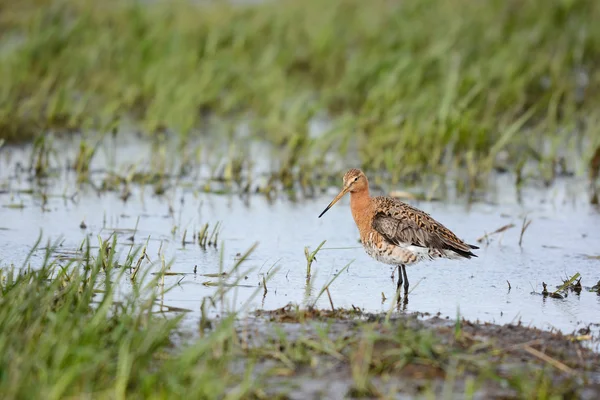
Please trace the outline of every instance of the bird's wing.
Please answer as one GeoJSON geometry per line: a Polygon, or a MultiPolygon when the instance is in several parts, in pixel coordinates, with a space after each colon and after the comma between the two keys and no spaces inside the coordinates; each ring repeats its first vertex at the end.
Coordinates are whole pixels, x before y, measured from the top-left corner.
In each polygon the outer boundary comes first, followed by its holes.
{"type": "Polygon", "coordinates": [[[435,220],[428,214],[396,199],[381,197],[377,199],[375,214],[372,224],[373,228],[391,243],[398,245],[410,245],[441,250],[451,250],[463,256],[473,256],[471,249],[476,247],[467,244],[461,240],[452,232],[440,223],[435,220]]]}
{"type": "Polygon", "coordinates": [[[383,236],[391,243],[398,245],[404,244],[422,247],[436,248],[443,249],[443,242],[438,238],[427,231],[421,228],[413,221],[403,218],[397,218],[386,213],[380,211],[374,217],[372,225],[375,230],[383,236]]]}

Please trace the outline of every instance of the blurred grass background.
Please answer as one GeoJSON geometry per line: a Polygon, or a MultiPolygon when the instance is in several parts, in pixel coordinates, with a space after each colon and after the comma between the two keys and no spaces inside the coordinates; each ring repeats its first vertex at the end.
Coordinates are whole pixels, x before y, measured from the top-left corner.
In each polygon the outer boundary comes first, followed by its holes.
{"type": "Polygon", "coordinates": [[[198,128],[205,119],[217,117],[228,122],[251,121],[251,136],[293,150],[292,169],[305,155],[355,151],[358,165],[369,170],[388,170],[393,181],[425,172],[443,174],[453,167],[465,167],[475,175],[495,168],[516,168],[532,162],[541,169],[554,169],[568,153],[588,162],[600,144],[599,124],[600,114],[600,4],[593,0],[494,0],[478,2],[459,0],[390,1],[330,0],[286,0],[234,5],[226,2],[156,1],[25,0],[19,2],[0,0],[0,137],[10,141],[27,140],[50,130],[67,131],[110,130],[128,120],[150,135],[165,130],[184,139],[201,135],[198,128]],[[319,116],[331,122],[323,135],[310,135],[310,122],[319,116]]]}

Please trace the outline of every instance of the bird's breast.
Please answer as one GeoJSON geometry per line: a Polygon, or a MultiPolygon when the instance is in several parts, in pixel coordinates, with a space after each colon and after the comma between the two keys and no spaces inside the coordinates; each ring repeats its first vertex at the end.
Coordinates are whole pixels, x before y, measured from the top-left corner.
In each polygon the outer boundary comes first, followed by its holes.
{"type": "Polygon", "coordinates": [[[390,243],[378,233],[374,231],[361,237],[362,244],[367,254],[376,260],[383,263],[392,265],[407,264],[413,264],[422,260],[430,257],[428,249],[422,248],[415,246],[401,246],[390,243]]]}

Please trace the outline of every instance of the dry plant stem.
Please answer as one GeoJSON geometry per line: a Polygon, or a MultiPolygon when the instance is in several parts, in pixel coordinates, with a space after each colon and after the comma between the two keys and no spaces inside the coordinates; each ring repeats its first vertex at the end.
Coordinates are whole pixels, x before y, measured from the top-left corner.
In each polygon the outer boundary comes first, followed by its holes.
{"type": "Polygon", "coordinates": [[[263,277],[262,281],[263,285],[263,295],[266,295],[268,291],[266,283],[266,280],[264,276],[263,277]]]}
{"type": "Polygon", "coordinates": [[[326,287],[326,290],[330,304],[332,311],[335,311],[335,309],[332,299],[329,289],[329,287],[326,287]]]}
{"type": "Polygon", "coordinates": [[[571,368],[551,357],[533,348],[528,345],[523,346],[523,348],[526,351],[542,360],[556,368],[570,375],[574,375],[574,371],[571,368]]]}
{"type": "Polygon", "coordinates": [[[511,223],[503,226],[490,233],[487,233],[477,239],[477,242],[481,243],[488,240],[489,237],[496,234],[501,233],[509,229],[514,227],[515,225],[511,223]]]}
{"type": "Polygon", "coordinates": [[[523,221],[519,239],[519,247],[522,247],[522,243],[524,234],[527,229],[531,223],[532,221],[527,219],[527,217],[525,217],[523,221]]]}

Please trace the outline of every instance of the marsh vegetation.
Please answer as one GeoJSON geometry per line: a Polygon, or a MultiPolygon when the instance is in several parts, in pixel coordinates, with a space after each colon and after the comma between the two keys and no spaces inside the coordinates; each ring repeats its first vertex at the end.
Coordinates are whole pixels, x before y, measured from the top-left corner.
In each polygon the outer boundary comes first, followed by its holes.
{"type": "Polygon", "coordinates": [[[0,120],[0,135],[9,140],[25,140],[51,131],[106,132],[125,125],[153,136],[162,132],[185,139],[209,136],[209,121],[221,120],[221,134],[231,138],[232,175],[243,173],[248,163],[235,127],[243,125],[246,136],[271,143],[279,155],[273,178],[289,186],[296,182],[323,182],[317,177],[331,178],[343,168],[331,162],[330,153],[346,154],[367,171],[386,171],[390,182],[420,180],[423,174],[443,175],[460,167],[462,185],[472,189],[493,169],[513,170],[521,181],[531,175],[550,182],[558,173],[584,173],[600,143],[597,57],[600,52],[600,6],[595,1],[493,1],[477,4],[465,0],[408,2],[333,0],[325,7],[318,1],[280,1],[275,8],[269,1],[256,4],[229,4],[225,2],[170,2],[27,0],[12,8],[11,2],[2,2],[0,24],[2,34],[0,120]]]}
{"type": "Polygon", "coordinates": [[[600,3],[593,1],[362,1],[356,0],[259,2],[0,0],[0,394],[2,398],[299,398],[340,397],[394,398],[399,393],[421,398],[596,398],[598,394],[599,277],[596,244],[600,223],[597,188],[600,166],[600,3]],[[360,167],[370,174],[374,191],[400,197],[428,211],[481,246],[481,257],[468,267],[448,264],[411,270],[411,301],[401,309],[394,304],[393,269],[374,265],[360,250],[355,229],[343,205],[332,210],[326,223],[316,219],[348,167],[360,167]]]}

